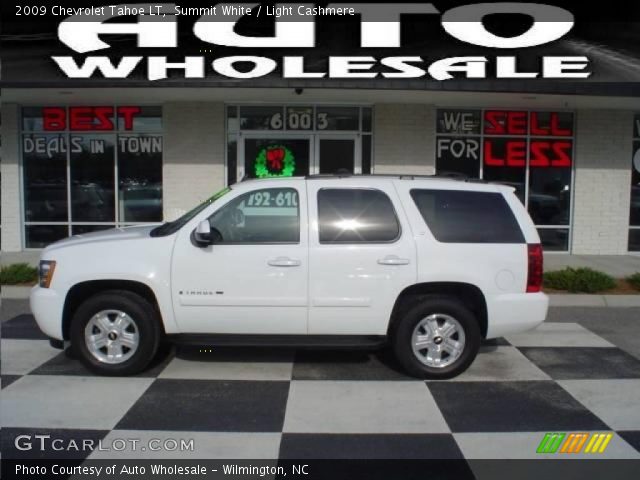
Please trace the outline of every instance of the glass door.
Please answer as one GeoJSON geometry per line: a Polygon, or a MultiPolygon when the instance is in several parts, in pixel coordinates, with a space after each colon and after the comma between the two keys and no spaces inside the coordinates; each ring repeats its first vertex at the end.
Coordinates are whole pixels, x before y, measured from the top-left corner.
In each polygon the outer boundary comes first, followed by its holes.
{"type": "Polygon", "coordinates": [[[327,135],[321,134],[316,136],[315,173],[323,174],[354,173],[358,174],[362,172],[359,135],[355,134],[327,135]]]}
{"type": "Polygon", "coordinates": [[[312,158],[311,153],[312,135],[277,135],[269,134],[267,135],[254,135],[241,137],[239,158],[245,160],[238,165],[238,180],[245,177],[254,178],[305,176],[312,172],[312,158]]]}

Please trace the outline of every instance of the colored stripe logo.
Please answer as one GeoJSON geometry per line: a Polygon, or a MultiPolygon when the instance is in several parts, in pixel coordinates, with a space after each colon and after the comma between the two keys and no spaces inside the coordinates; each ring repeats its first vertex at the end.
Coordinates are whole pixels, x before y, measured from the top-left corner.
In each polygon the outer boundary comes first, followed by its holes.
{"type": "Polygon", "coordinates": [[[553,454],[557,453],[566,454],[576,454],[580,453],[595,454],[600,454],[604,453],[610,442],[613,436],[612,433],[592,433],[594,434],[576,432],[570,433],[546,433],[535,452],[539,454],[553,454]]]}

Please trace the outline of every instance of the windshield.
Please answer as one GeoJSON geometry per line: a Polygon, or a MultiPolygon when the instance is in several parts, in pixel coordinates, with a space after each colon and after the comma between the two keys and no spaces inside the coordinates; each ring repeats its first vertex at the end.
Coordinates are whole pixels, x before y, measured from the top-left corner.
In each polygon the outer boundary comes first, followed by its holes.
{"type": "Polygon", "coordinates": [[[231,187],[226,187],[226,188],[218,192],[202,203],[172,222],[167,222],[155,228],[150,234],[153,237],[157,237],[170,235],[176,232],[206,208],[213,203],[231,191],[231,187]]]}

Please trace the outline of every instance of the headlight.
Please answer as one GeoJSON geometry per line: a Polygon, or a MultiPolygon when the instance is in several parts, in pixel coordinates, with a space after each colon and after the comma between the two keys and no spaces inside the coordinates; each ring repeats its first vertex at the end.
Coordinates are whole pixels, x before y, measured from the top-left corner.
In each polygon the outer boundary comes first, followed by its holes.
{"type": "Polygon", "coordinates": [[[56,265],[56,261],[42,260],[39,265],[39,286],[43,288],[49,288],[52,280],[56,265]]]}

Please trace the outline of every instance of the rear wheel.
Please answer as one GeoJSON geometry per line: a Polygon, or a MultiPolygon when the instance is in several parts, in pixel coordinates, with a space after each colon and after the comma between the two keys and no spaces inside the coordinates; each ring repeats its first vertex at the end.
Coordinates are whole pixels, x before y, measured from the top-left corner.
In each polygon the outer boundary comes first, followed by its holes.
{"type": "Polygon", "coordinates": [[[144,298],[134,293],[126,291],[109,291],[94,295],[80,305],[73,316],[71,324],[71,343],[74,352],[87,368],[96,373],[107,375],[131,375],[143,371],[153,358],[158,348],[161,333],[157,314],[154,307],[144,298]]]}
{"type": "Polygon", "coordinates": [[[405,313],[392,334],[392,346],[398,360],[408,373],[415,377],[427,379],[444,379],[456,376],[465,371],[476,357],[481,339],[481,332],[474,314],[455,298],[445,297],[425,297],[425,299],[405,313]]]}

